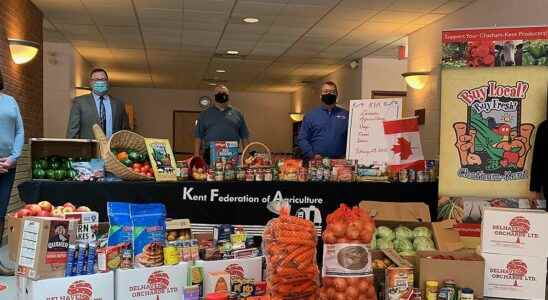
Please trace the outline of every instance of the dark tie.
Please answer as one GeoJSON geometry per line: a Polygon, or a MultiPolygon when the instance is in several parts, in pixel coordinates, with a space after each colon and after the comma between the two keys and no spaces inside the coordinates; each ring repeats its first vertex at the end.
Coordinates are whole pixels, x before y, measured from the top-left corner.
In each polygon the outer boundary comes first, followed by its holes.
{"type": "Polygon", "coordinates": [[[104,96],[100,96],[100,110],[99,114],[100,120],[100,125],[103,131],[106,135],[106,114],[104,102],[104,96]]]}

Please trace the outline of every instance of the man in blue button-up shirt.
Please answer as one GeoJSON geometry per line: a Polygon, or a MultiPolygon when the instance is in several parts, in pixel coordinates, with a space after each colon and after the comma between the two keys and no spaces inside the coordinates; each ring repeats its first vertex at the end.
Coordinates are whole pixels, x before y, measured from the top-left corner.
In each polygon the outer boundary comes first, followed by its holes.
{"type": "Polygon", "coordinates": [[[306,115],[301,126],[298,138],[298,144],[307,159],[318,159],[323,157],[336,158],[344,158],[346,153],[348,118],[349,114],[347,110],[336,106],[338,93],[336,84],[330,81],[322,84],[321,97],[322,105],[308,113],[306,115]]]}

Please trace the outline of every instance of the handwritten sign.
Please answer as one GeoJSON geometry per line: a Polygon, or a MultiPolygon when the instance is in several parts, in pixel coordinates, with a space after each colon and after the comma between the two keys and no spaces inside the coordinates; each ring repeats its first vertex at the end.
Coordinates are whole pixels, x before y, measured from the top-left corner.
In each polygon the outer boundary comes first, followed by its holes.
{"type": "Polygon", "coordinates": [[[385,143],[383,120],[389,120],[400,119],[402,115],[402,98],[392,98],[390,99],[376,99],[354,100],[350,100],[350,116],[347,143],[347,159],[358,160],[359,164],[372,165],[380,165],[388,161],[388,150],[385,143]]]}

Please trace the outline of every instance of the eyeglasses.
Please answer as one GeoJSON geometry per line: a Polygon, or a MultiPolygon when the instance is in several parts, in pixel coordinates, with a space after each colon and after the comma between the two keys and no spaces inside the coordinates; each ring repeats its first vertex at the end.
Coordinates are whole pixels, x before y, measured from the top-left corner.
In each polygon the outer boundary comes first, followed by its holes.
{"type": "Polygon", "coordinates": [[[322,90],[322,94],[332,94],[337,95],[337,90],[329,90],[325,89],[327,90],[322,90]]]}

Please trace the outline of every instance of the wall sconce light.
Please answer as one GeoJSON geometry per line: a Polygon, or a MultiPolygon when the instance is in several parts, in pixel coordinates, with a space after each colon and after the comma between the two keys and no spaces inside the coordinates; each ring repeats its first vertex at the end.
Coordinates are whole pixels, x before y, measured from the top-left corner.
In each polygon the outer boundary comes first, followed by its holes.
{"type": "Polygon", "coordinates": [[[8,39],[9,47],[12,59],[15,64],[24,64],[30,61],[35,57],[39,50],[40,44],[31,41],[15,39],[8,39]]]}
{"type": "Polygon", "coordinates": [[[299,122],[303,121],[304,117],[304,114],[302,113],[290,113],[289,115],[291,119],[295,122],[299,122]]]}
{"type": "Polygon", "coordinates": [[[412,88],[418,90],[420,90],[425,87],[427,76],[430,75],[430,72],[406,72],[408,73],[403,73],[402,76],[404,77],[406,84],[412,88]]]}

